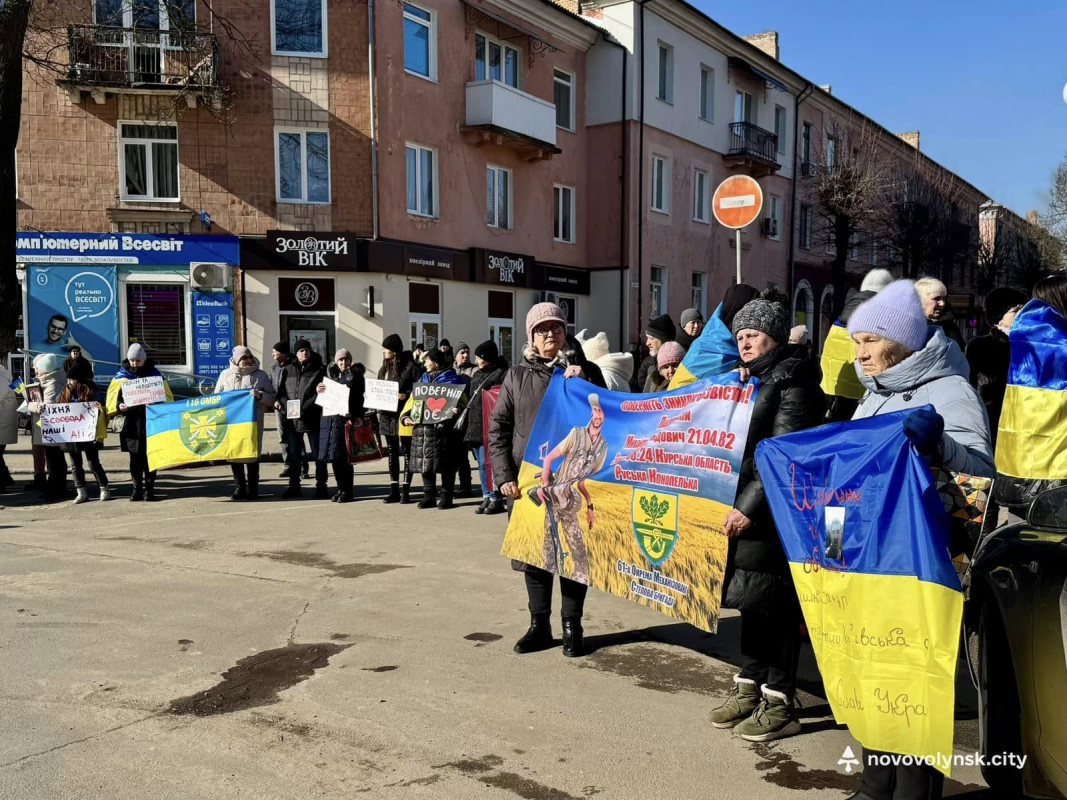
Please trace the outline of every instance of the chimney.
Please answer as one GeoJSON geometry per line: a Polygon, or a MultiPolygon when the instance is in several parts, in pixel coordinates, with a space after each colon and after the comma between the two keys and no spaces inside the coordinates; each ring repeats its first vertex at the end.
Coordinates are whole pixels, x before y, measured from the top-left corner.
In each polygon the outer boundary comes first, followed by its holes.
{"type": "Polygon", "coordinates": [[[1041,225],[1041,220],[1038,211],[1032,209],[1027,212],[1026,216],[1026,220],[1030,225],[1037,226],[1041,225]]]}
{"type": "Polygon", "coordinates": [[[743,37],[744,40],[767,54],[778,61],[780,55],[777,31],[769,31],[743,37]]]}
{"type": "Polygon", "coordinates": [[[916,149],[916,150],[920,150],[920,131],[916,130],[897,134],[899,138],[916,149]]]}
{"type": "Polygon", "coordinates": [[[818,86],[818,88],[828,94],[832,95],[832,85],[828,84],[818,86]]]}

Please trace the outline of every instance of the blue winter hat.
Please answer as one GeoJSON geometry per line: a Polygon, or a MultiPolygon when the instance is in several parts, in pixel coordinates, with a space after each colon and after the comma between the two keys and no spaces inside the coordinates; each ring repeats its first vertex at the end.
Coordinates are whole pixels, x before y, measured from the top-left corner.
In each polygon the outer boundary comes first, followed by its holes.
{"type": "Polygon", "coordinates": [[[847,329],[850,336],[859,333],[871,333],[898,343],[912,352],[921,351],[928,339],[928,323],[919,296],[911,280],[899,280],[893,282],[858,307],[849,320],[847,329]]]}

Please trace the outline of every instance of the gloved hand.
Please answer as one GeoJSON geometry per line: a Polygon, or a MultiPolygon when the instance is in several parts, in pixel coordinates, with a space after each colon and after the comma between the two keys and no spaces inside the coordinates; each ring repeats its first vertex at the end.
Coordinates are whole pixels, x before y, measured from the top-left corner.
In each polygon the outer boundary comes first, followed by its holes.
{"type": "Polygon", "coordinates": [[[914,412],[906,418],[903,428],[905,434],[921,455],[938,455],[945,428],[944,418],[933,410],[921,409],[914,412]]]}

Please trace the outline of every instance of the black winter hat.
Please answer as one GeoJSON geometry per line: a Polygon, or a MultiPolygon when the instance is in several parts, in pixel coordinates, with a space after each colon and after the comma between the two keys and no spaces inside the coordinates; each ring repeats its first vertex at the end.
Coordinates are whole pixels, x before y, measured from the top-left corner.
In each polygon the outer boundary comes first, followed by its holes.
{"type": "Polygon", "coordinates": [[[289,347],[288,343],[284,341],[278,341],[273,346],[273,350],[278,352],[284,355],[288,356],[292,354],[289,347]]]}
{"type": "Polygon", "coordinates": [[[676,336],[676,329],[674,324],[669,315],[666,314],[651,320],[645,331],[645,335],[658,339],[662,342],[673,341],[676,336]]]}
{"type": "Polygon", "coordinates": [[[499,357],[499,351],[496,343],[492,340],[486,340],[477,346],[475,350],[475,356],[489,362],[495,362],[499,357]]]}
{"type": "Polygon", "coordinates": [[[400,336],[394,333],[387,336],[382,342],[382,347],[395,353],[399,353],[403,351],[403,342],[400,336]]]}
{"type": "Polygon", "coordinates": [[[434,348],[423,354],[423,359],[429,359],[442,368],[448,367],[449,363],[448,358],[438,348],[434,348]]]}
{"type": "Polygon", "coordinates": [[[297,353],[303,349],[307,349],[313,352],[313,349],[309,341],[305,339],[299,339],[294,342],[293,351],[297,353]]]}
{"type": "Polygon", "coordinates": [[[998,324],[1008,310],[1018,305],[1024,305],[1029,298],[1021,291],[1008,287],[998,287],[989,292],[985,297],[983,306],[986,319],[990,326],[994,326],[998,324]]]}
{"type": "Polygon", "coordinates": [[[83,384],[93,384],[93,372],[91,367],[88,362],[82,359],[76,360],[69,360],[66,369],[66,378],[75,380],[83,384]]]}
{"type": "Polygon", "coordinates": [[[451,349],[451,344],[447,338],[441,340],[438,345],[439,349],[447,348],[451,349]]]}

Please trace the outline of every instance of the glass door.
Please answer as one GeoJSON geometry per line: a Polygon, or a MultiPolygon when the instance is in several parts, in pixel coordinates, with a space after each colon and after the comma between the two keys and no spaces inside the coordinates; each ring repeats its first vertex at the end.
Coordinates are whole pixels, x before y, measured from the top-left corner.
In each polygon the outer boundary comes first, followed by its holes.
{"type": "Polygon", "coordinates": [[[488,322],[488,337],[497,345],[500,355],[507,360],[509,364],[514,363],[514,323],[512,319],[490,318],[488,322]]]}
{"type": "Polygon", "coordinates": [[[416,344],[421,343],[426,351],[437,347],[440,341],[440,315],[413,313],[410,316],[410,328],[411,346],[413,350],[416,344]]]}

